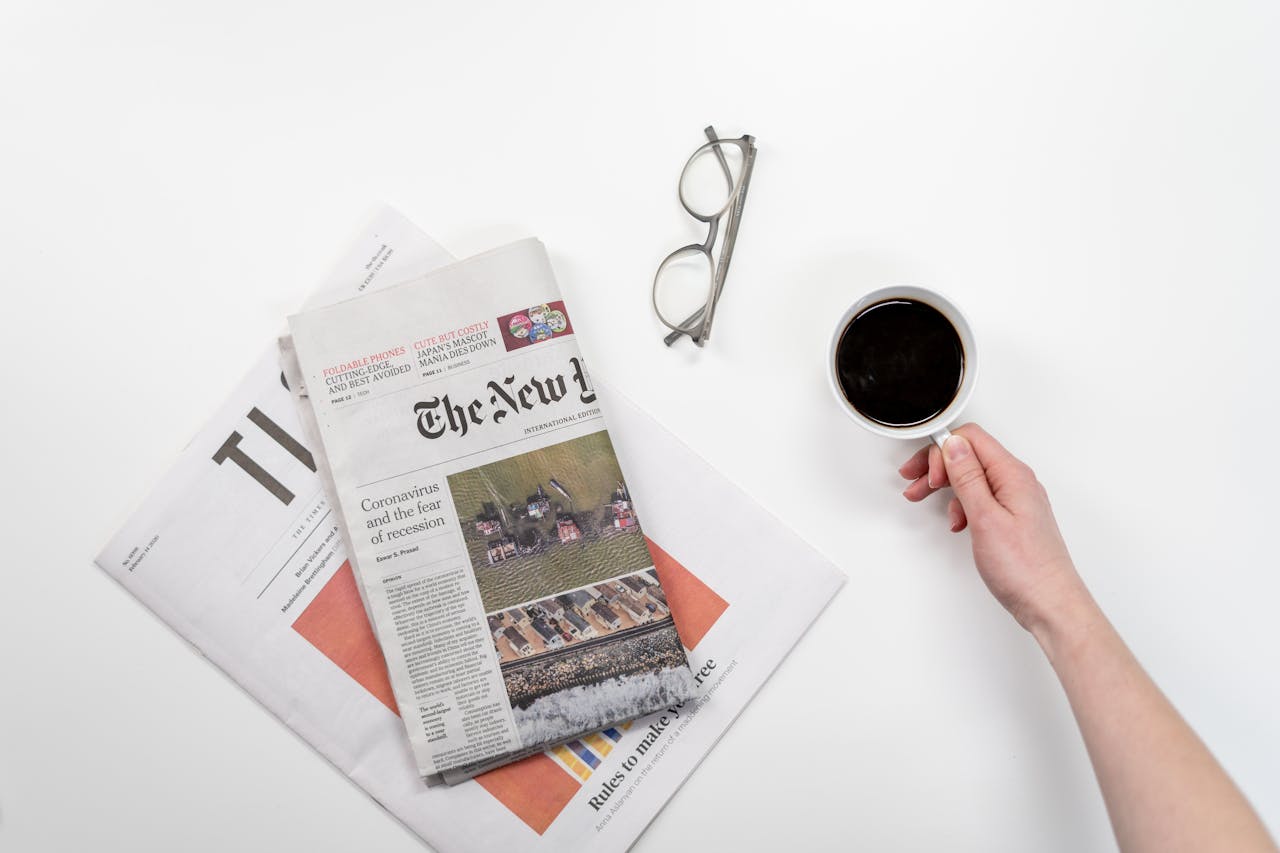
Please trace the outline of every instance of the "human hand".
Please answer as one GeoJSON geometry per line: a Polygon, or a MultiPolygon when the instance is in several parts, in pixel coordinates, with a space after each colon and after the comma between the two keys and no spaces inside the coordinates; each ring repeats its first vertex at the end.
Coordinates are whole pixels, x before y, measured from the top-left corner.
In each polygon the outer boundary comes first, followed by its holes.
{"type": "Polygon", "coordinates": [[[945,452],[932,444],[916,453],[898,470],[911,483],[902,494],[915,503],[950,484],[955,494],[947,507],[953,533],[970,528],[974,560],[980,575],[993,594],[1024,628],[1034,631],[1063,606],[1089,596],[1076,571],[1055,520],[1046,492],[1031,470],[976,424],[967,424],[956,429],[945,443],[945,452]]]}

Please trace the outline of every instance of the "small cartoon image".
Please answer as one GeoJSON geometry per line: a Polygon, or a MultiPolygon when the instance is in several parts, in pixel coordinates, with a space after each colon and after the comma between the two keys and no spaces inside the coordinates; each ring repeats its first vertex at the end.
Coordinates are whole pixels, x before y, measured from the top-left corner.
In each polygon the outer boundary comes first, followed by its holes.
{"type": "Polygon", "coordinates": [[[552,302],[539,304],[498,317],[497,322],[507,352],[523,347],[573,333],[572,323],[566,311],[563,301],[557,300],[552,302]]]}
{"type": "Polygon", "coordinates": [[[514,315],[509,319],[507,327],[511,335],[517,338],[524,338],[528,336],[530,332],[530,328],[532,324],[530,318],[523,314],[518,313],[514,315]]]}

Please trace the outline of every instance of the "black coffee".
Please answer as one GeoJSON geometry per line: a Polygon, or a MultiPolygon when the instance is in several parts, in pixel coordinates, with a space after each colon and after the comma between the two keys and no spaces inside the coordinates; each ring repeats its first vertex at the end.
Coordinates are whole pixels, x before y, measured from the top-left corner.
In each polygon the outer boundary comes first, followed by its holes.
{"type": "Polygon", "coordinates": [[[843,394],[853,407],[866,418],[887,426],[906,427],[922,423],[942,412],[956,396],[963,378],[964,355],[960,337],[950,322],[936,309],[921,302],[905,299],[893,299],[874,304],[858,313],[846,327],[836,349],[836,372],[843,394]]]}

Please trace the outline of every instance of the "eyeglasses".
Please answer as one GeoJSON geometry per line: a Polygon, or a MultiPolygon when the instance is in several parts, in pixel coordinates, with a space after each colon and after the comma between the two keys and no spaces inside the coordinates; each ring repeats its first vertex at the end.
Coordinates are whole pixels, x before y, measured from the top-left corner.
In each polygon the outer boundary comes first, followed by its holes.
{"type": "Polygon", "coordinates": [[[663,339],[668,347],[685,334],[699,347],[708,340],[717,302],[722,292],[732,256],[753,169],[756,150],[754,137],[745,135],[738,139],[720,139],[713,127],[709,126],[704,131],[709,141],[698,148],[689,159],[681,174],[678,187],[681,204],[690,215],[710,227],[704,243],[684,246],[668,255],[658,268],[654,278],[652,296],[654,309],[660,321],[673,331],[663,339]],[[728,215],[718,261],[712,255],[722,218],[728,215]]]}

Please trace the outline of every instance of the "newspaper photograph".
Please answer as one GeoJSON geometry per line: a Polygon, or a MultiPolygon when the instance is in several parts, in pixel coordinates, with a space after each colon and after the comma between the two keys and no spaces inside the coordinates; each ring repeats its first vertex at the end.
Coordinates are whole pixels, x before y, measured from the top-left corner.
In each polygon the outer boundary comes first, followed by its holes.
{"type": "Polygon", "coordinates": [[[477,768],[622,723],[691,698],[696,686],[663,592],[648,545],[602,417],[597,396],[542,244],[529,238],[412,280],[289,318],[301,397],[310,403],[353,567],[388,663],[391,684],[423,777],[453,782],[477,768]]]}

